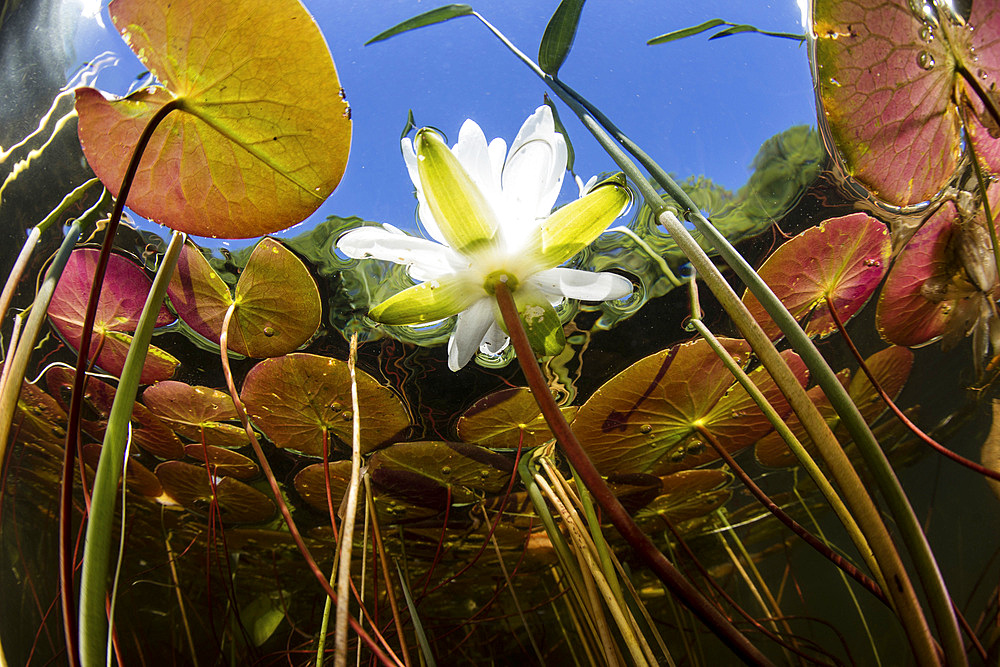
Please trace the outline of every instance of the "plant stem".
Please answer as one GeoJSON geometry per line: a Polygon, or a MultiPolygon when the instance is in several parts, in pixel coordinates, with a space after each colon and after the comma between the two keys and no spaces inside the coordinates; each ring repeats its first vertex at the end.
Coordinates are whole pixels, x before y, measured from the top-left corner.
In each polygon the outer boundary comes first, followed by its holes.
{"type": "Polygon", "coordinates": [[[497,281],[495,290],[497,301],[523,373],[545,418],[574,469],[612,523],[641,559],[682,602],[716,633],[727,646],[749,664],[762,665],[772,664],[767,657],[731,624],[728,619],[697,590],[664,556],[638,527],[611,491],[582,448],[555,402],[533,354],[510,291],[504,283],[497,281]]]}
{"type": "MultiPolygon", "coordinates": [[[[88,519],[81,576],[79,623],[81,664],[85,667],[97,667],[106,661],[108,616],[105,609],[112,523],[114,518],[114,502],[124,462],[123,455],[142,370],[156,320],[185,237],[182,233],[174,232],[149,292],[127,355],[109,415],[97,471],[93,482],[90,515],[88,519]]],[[[83,377],[83,369],[78,367],[78,377],[83,377]]],[[[74,396],[83,392],[74,389],[74,396]]]]}

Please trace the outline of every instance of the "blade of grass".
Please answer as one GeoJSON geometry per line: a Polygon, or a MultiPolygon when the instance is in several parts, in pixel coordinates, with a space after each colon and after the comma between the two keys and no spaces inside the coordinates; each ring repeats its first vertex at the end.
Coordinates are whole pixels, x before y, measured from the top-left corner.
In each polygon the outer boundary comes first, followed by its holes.
{"type": "Polygon", "coordinates": [[[436,663],[421,621],[411,595],[406,579],[403,575],[398,564],[396,564],[397,572],[410,616],[422,655],[424,662],[430,667],[436,667],[436,663]]]}

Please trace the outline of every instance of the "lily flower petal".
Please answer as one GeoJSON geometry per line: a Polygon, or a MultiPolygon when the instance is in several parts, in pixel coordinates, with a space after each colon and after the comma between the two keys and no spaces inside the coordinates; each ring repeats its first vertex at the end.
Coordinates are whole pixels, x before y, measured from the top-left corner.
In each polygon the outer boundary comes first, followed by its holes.
{"type": "MultiPolygon", "coordinates": [[[[463,267],[462,259],[448,247],[429,240],[411,236],[395,229],[371,226],[352,230],[343,235],[337,242],[337,247],[349,257],[356,259],[373,258],[388,261],[407,266],[408,273],[414,280],[423,281],[457,271],[463,267]]],[[[466,268],[469,262],[464,262],[466,268]]]]}
{"type": "Polygon", "coordinates": [[[368,314],[371,318],[381,323],[395,325],[406,324],[410,325],[437,321],[460,313],[482,298],[482,293],[464,277],[459,275],[424,282],[397,293],[385,301],[372,308],[368,314]]]}
{"type": "Polygon", "coordinates": [[[510,217],[504,221],[505,237],[521,245],[534,229],[536,221],[549,215],[561,189],[567,161],[567,149],[565,139],[562,134],[556,131],[551,111],[548,106],[542,106],[525,121],[511,146],[502,174],[502,186],[510,217]]]}
{"type": "Polygon", "coordinates": [[[631,202],[630,192],[622,179],[612,178],[598,185],[585,196],[560,208],[544,221],[528,247],[535,261],[544,268],[556,267],[573,257],[601,234],[613,220],[622,214],[631,202]]]}
{"type": "Polygon", "coordinates": [[[417,169],[427,203],[443,237],[456,252],[466,255],[475,254],[477,250],[494,243],[499,225],[494,210],[462,165],[436,132],[423,128],[417,133],[414,145],[417,156],[417,169]]]}
{"type": "Polygon", "coordinates": [[[528,282],[537,287],[548,296],[557,296],[588,301],[616,300],[629,295],[633,290],[632,282],[622,276],[608,272],[595,272],[564,268],[555,268],[535,274],[528,282]]]}
{"type": "Polygon", "coordinates": [[[493,310],[489,299],[482,298],[475,302],[467,309],[459,313],[454,332],[448,341],[448,360],[449,368],[453,371],[457,371],[465,365],[479,348],[490,331],[495,326],[493,310]]]}

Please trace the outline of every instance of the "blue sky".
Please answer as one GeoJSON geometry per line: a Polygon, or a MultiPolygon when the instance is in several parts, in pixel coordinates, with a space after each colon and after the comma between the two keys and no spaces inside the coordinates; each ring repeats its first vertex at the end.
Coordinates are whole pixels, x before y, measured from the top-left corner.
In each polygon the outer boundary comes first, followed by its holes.
{"type": "MultiPolygon", "coordinates": [[[[585,6],[574,46],[560,77],[597,105],[666,168],[681,178],[703,174],[734,190],[746,181],[750,162],[765,139],[795,124],[816,124],[806,47],[794,41],[744,34],[708,42],[708,33],[660,46],[645,46],[648,38],[717,17],[774,31],[802,32],[800,10],[794,0],[711,0],[699,3],[657,0],[591,0],[585,6]]],[[[363,43],[390,26],[445,3],[434,0],[306,0],[325,35],[352,108],[354,122],[352,151],[344,179],[329,200],[304,224],[332,215],[356,216],[413,230],[416,204],[397,144],[410,108],[418,125],[433,125],[454,138],[466,117],[477,120],[489,138],[502,135],[509,143],[522,122],[542,101],[547,88],[472,16],[411,32],[367,47],[363,43]]],[[[555,0],[490,0],[470,4],[533,58],[548,18],[559,2],[555,0]]],[[[565,107],[558,108],[575,146],[577,173],[584,177],[616,167],[565,107]]],[[[74,43],[81,62],[104,50],[125,48],[104,13],[103,27],[95,18],[81,26],[74,43]]],[[[99,87],[120,94],[143,68],[131,55],[124,55],[116,73],[101,73],[99,87]]],[[[576,193],[568,178],[563,189],[564,201],[576,193]]]]}

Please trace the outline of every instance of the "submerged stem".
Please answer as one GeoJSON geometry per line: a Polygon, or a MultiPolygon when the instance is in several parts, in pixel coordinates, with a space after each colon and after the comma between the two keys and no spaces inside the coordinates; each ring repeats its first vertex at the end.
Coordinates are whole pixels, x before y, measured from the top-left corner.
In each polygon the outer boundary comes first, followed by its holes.
{"type": "Polygon", "coordinates": [[[755,646],[671,564],[634,522],[631,517],[610,490],[574,435],[554,400],[531,350],[531,346],[521,323],[512,295],[505,284],[498,281],[495,285],[496,298],[523,373],[545,418],[574,469],[612,523],[641,559],[688,608],[716,633],[721,640],[747,663],[758,665],[771,665],[770,660],[755,646]]]}

